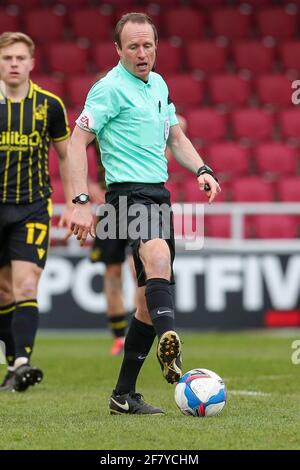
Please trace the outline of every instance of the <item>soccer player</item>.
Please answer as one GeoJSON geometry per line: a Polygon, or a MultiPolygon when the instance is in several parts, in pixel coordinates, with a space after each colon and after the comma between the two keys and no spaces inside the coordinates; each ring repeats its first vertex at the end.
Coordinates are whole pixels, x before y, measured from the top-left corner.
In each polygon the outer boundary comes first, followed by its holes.
{"type": "MultiPolygon", "coordinates": [[[[72,191],[70,183],[67,156],[67,145],[70,133],[64,105],[58,97],[34,84],[29,77],[34,65],[34,44],[30,37],[20,32],[6,32],[0,35],[0,232],[0,339],[5,342],[8,371],[0,388],[1,391],[11,390],[22,391],[42,380],[43,374],[41,369],[31,366],[29,361],[33,350],[38,323],[37,287],[46,261],[49,242],[49,233],[51,214],[51,190],[48,165],[48,152],[51,139],[59,156],[61,178],[64,188],[66,200],[71,202],[72,191]]],[[[59,225],[70,227],[70,205],[67,205],[59,225]]]]}
{"type": "Polygon", "coordinates": [[[211,169],[207,167],[179,126],[174,105],[169,96],[167,85],[160,75],[152,71],[155,60],[158,41],[156,28],[149,17],[140,13],[128,13],[121,18],[115,27],[115,45],[121,62],[92,87],[88,95],[83,112],[77,120],[70,142],[71,170],[76,205],[73,212],[71,229],[83,244],[88,234],[95,235],[87,185],[87,146],[96,137],[99,142],[108,188],[106,199],[111,216],[116,213],[117,236],[128,238],[133,250],[138,283],[137,309],[126,336],[123,361],[116,386],[112,393],[109,406],[111,414],[163,414],[163,410],[146,403],[135,389],[138,375],[156,336],[158,336],[157,357],[166,380],[170,383],[176,383],[181,376],[181,342],[174,325],[174,311],[171,286],[174,281],[172,268],[175,252],[172,216],[164,215],[157,217],[157,208],[170,208],[170,193],[163,187],[168,177],[165,150],[167,143],[178,162],[194,173],[198,181],[200,190],[206,190],[210,204],[221,189],[211,169]],[[143,216],[140,235],[134,234],[133,213],[138,209],[143,216]]]}

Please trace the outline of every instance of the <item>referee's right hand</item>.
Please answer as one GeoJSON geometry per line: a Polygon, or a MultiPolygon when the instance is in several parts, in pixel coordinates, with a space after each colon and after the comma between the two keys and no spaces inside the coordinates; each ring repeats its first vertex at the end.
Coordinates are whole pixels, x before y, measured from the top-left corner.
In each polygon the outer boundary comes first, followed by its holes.
{"type": "Polygon", "coordinates": [[[94,221],[90,203],[88,203],[83,205],[77,204],[73,211],[71,221],[71,229],[73,233],[80,242],[80,245],[83,246],[86,240],[89,233],[94,239],[96,236],[94,221]]]}

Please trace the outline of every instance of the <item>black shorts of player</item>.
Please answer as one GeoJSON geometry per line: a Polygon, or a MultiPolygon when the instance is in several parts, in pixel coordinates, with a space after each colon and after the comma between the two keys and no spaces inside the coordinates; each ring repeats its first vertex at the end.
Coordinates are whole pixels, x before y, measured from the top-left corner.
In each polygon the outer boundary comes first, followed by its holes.
{"type": "Polygon", "coordinates": [[[44,269],[47,256],[49,241],[49,234],[51,215],[51,199],[44,199],[28,204],[0,204],[0,268],[15,260],[32,262],[44,269]]]}
{"type": "Polygon", "coordinates": [[[101,239],[96,237],[94,241],[93,246],[90,253],[90,261],[94,263],[98,262],[102,262],[106,265],[117,264],[123,263],[125,261],[127,254],[131,253],[127,240],[111,239],[101,239]]]}
{"type": "Polygon", "coordinates": [[[171,209],[170,194],[163,183],[154,184],[136,183],[115,183],[110,185],[106,194],[106,203],[112,205],[115,209],[116,213],[115,221],[117,238],[127,238],[129,244],[132,248],[137,278],[138,286],[144,286],[146,283],[146,277],[143,265],[139,255],[139,248],[141,240],[144,242],[158,238],[164,239],[168,245],[170,250],[171,264],[171,284],[174,284],[173,263],[175,255],[175,246],[173,220],[173,214],[171,209]],[[165,209],[160,211],[161,207],[165,209]]]}

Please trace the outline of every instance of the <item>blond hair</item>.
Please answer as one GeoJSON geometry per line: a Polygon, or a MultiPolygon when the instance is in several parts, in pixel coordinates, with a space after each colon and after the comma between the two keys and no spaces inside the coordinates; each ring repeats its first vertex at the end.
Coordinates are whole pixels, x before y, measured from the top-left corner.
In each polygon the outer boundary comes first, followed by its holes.
{"type": "Polygon", "coordinates": [[[10,46],[16,43],[21,42],[27,45],[31,57],[33,57],[35,48],[35,45],[32,39],[27,35],[21,32],[5,32],[0,35],[0,50],[3,48],[10,46]]]}

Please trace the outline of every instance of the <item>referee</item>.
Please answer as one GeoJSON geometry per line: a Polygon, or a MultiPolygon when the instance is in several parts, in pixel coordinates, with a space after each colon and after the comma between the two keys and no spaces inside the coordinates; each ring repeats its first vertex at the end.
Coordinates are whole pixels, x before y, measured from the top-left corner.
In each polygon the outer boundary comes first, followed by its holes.
{"type": "MultiPolygon", "coordinates": [[[[40,88],[28,78],[34,66],[34,44],[30,37],[20,32],[6,32],[0,35],[0,270],[0,340],[5,342],[8,371],[0,387],[0,391],[23,391],[42,380],[43,374],[42,370],[31,366],[29,362],[33,349],[38,323],[37,286],[46,261],[49,242],[49,230],[51,215],[51,189],[49,177],[48,154],[51,139],[59,156],[61,175],[65,193],[66,201],[71,200],[71,191],[66,150],[70,132],[63,103],[57,96],[40,88]]],[[[68,205],[60,222],[61,226],[70,226],[70,209],[68,205]]]]}
{"type": "Polygon", "coordinates": [[[144,227],[155,226],[152,209],[163,206],[170,207],[170,195],[163,185],[168,178],[165,150],[167,142],[176,159],[198,177],[199,186],[202,191],[207,183],[209,202],[213,200],[220,188],[213,176],[212,170],[205,166],[202,160],[179,126],[174,106],[169,98],[167,85],[159,74],[152,71],[155,62],[157,42],[157,31],[150,18],[140,13],[128,13],[121,18],[115,28],[115,45],[120,58],[120,63],[90,89],[82,115],[77,119],[70,146],[72,182],[76,196],[71,228],[83,243],[89,232],[93,235],[92,217],[87,190],[86,147],[96,136],[99,141],[108,189],[106,200],[116,211],[118,220],[119,211],[127,223],[125,232],[133,249],[134,258],[138,282],[137,309],[126,337],[123,361],[116,386],[111,396],[109,408],[112,414],[163,414],[162,410],[146,403],[135,389],[137,378],[144,361],[150,350],[156,335],[158,336],[157,357],[166,380],[170,383],[176,383],[181,376],[181,343],[178,335],[174,330],[174,309],[170,286],[173,282],[172,266],[175,252],[172,218],[169,222],[169,234],[163,238],[164,216],[158,220],[158,230],[145,232],[144,227]],[[145,216],[141,237],[134,237],[130,230],[132,213],[138,207],[145,216]],[[121,197],[126,199],[128,212],[121,211],[121,197]]]}

